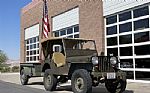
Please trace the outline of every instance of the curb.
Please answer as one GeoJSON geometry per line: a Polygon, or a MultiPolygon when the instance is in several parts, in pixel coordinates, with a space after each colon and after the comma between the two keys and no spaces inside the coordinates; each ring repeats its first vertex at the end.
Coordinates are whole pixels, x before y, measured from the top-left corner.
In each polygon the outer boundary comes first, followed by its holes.
{"type": "Polygon", "coordinates": [[[1,75],[10,75],[19,74],[19,72],[11,73],[2,73],[0,72],[1,75]]]}

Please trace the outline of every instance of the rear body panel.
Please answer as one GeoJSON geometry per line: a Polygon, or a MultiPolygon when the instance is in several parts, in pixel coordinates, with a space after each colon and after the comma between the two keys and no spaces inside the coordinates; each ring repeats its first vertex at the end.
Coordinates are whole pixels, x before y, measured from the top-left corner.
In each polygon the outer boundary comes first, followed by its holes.
{"type": "Polygon", "coordinates": [[[42,68],[42,67],[41,63],[20,63],[20,72],[23,68],[24,69],[25,73],[30,76],[32,77],[37,76],[41,76],[42,68]]]}

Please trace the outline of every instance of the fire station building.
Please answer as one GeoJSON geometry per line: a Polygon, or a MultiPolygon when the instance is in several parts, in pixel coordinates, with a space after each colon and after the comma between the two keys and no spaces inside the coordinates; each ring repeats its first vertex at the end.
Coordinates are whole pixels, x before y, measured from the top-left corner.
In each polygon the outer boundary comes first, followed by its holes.
{"type": "MultiPolygon", "coordinates": [[[[50,27],[49,38],[52,37],[78,38],[95,39],[97,48],[99,54],[104,51],[105,55],[112,54],[119,57],[121,61],[119,66],[122,70],[126,71],[129,76],[128,78],[131,80],[139,80],[143,82],[150,79],[150,27],[149,19],[150,15],[150,1],[146,0],[89,0],[47,0],[48,12],[50,27]]],[[[39,56],[41,45],[40,45],[42,34],[42,28],[43,6],[43,0],[32,0],[32,2],[22,8],[21,13],[21,48],[20,56],[21,62],[26,62],[39,63],[39,56]]]]}

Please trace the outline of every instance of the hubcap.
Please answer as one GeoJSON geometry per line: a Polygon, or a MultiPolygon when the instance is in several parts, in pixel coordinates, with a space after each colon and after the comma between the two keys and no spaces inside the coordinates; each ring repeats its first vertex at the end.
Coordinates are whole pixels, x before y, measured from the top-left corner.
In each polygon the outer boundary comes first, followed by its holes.
{"type": "Polygon", "coordinates": [[[49,75],[48,74],[46,82],[48,86],[49,85],[51,84],[51,76],[49,75]]]}
{"type": "Polygon", "coordinates": [[[77,78],[75,83],[75,87],[77,90],[77,91],[81,92],[83,90],[84,84],[84,80],[81,78],[77,78]]]}

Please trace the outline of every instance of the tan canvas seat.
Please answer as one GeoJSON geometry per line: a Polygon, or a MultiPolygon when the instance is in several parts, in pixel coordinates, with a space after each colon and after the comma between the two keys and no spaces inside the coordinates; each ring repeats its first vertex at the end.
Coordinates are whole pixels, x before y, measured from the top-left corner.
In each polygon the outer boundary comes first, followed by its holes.
{"type": "Polygon", "coordinates": [[[65,57],[62,53],[58,52],[54,52],[52,58],[52,59],[58,68],[59,67],[64,66],[66,62],[64,61],[66,61],[65,58],[65,57]]]}

